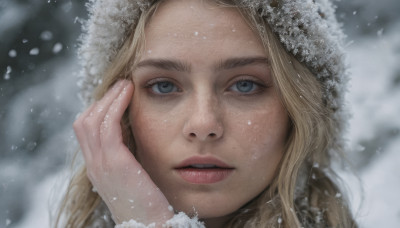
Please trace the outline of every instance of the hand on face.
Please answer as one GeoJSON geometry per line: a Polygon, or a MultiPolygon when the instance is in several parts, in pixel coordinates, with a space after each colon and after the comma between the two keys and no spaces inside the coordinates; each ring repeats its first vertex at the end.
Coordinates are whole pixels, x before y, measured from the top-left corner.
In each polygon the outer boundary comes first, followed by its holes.
{"type": "Polygon", "coordinates": [[[79,142],[85,160],[87,171],[87,175],[95,188],[112,213],[114,221],[118,223],[132,219],[145,224],[155,223],[162,224],[173,216],[173,212],[168,209],[169,204],[164,195],[153,182],[123,142],[120,121],[131,100],[134,88],[131,81],[123,80],[117,82],[105,95],[102,99],[96,102],[92,105],[83,113],[79,117],[74,123],[74,130],[79,142]]]}

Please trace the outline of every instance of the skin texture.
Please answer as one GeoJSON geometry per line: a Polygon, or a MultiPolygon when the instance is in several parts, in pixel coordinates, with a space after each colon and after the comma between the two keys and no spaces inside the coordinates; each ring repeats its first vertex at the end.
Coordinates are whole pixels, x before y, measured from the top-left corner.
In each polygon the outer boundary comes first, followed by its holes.
{"type": "Polygon", "coordinates": [[[111,211],[114,220],[117,224],[132,219],[145,224],[155,223],[159,228],[167,220],[173,216],[172,211],[168,209],[169,203],[152,181],[123,142],[120,121],[124,112],[128,106],[133,93],[133,86],[130,80],[122,80],[115,84],[100,101],[96,102],[80,115],[74,123],[74,130],[80,145],[85,161],[88,177],[96,190],[111,211]]]}
{"type": "Polygon", "coordinates": [[[206,1],[184,0],[168,0],[159,7],[145,30],[146,39],[145,50],[133,72],[131,79],[117,82],[102,98],[87,109],[74,123],[74,129],[81,147],[86,164],[88,177],[110,210],[116,223],[132,219],[145,224],[155,223],[158,227],[174,215],[169,205],[178,211],[183,211],[191,215],[196,214],[205,222],[207,227],[222,227],[230,215],[266,189],[272,180],[283,153],[288,132],[289,119],[276,91],[268,62],[268,58],[259,39],[251,30],[238,12],[233,9],[217,7],[206,1]],[[212,183],[195,184],[184,180],[176,168],[185,160],[192,157],[217,159],[231,168],[228,175],[222,180],[212,183]],[[127,108],[137,148],[134,156],[123,143],[120,121],[127,108]]]}
{"type": "Polygon", "coordinates": [[[238,12],[233,9],[217,7],[206,1],[177,1],[168,1],[160,6],[145,30],[146,39],[145,52],[133,73],[132,79],[135,85],[135,92],[130,107],[130,122],[137,146],[136,157],[154,182],[158,186],[175,209],[191,214],[196,214],[205,221],[209,227],[221,225],[230,215],[267,188],[273,178],[278,164],[282,156],[288,131],[289,119],[276,91],[268,63],[268,58],[259,39],[252,31],[238,12]],[[193,184],[183,180],[175,168],[184,160],[193,156],[216,158],[234,169],[227,178],[219,182],[211,184],[193,184]],[[244,93],[238,90],[237,82],[241,80],[255,84],[251,91],[244,93]],[[165,93],[159,92],[163,84],[172,89],[165,93]]]}

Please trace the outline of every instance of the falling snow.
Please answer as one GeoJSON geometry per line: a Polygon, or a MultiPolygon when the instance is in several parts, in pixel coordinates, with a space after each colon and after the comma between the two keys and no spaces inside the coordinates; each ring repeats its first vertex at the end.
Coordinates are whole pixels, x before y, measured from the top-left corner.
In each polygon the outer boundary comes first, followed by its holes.
{"type": "Polygon", "coordinates": [[[49,40],[53,39],[53,33],[49,31],[43,31],[40,36],[41,39],[45,41],[49,41],[49,40]]]}
{"type": "MultiPolygon", "coordinates": [[[[360,178],[363,182],[365,195],[364,201],[359,209],[360,202],[354,202],[352,208],[361,227],[372,228],[381,226],[388,227],[400,227],[400,208],[396,202],[400,202],[397,191],[400,187],[398,179],[400,157],[398,151],[400,139],[398,133],[399,125],[400,108],[397,104],[400,99],[399,85],[396,81],[400,71],[398,64],[400,60],[399,54],[400,24],[392,23],[373,30],[371,35],[355,36],[349,37],[346,48],[349,52],[348,60],[352,77],[349,98],[353,115],[349,132],[350,143],[355,152],[352,160],[371,156],[371,160],[358,170],[360,178]],[[384,135],[389,132],[371,155],[369,146],[360,142],[378,141],[378,135],[384,135]]],[[[65,62],[54,67],[61,76],[54,76],[51,80],[42,82],[38,86],[31,85],[28,90],[22,91],[16,96],[10,97],[9,108],[7,112],[5,129],[10,129],[13,133],[6,145],[6,150],[16,154],[23,150],[40,148],[41,153],[48,151],[54,152],[59,146],[61,139],[69,139],[71,144],[75,136],[68,130],[71,126],[55,125],[58,133],[48,137],[47,141],[38,142],[29,140],[25,134],[33,129],[28,123],[34,114],[43,115],[40,105],[45,106],[55,106],[61,104],[75,110],[79,110],[79,102],[73,94],[77,92],[75,88],[75,76],[71,76],[71,66],[64,67],[65,62]],[[57,91],[65,91],[63,96],[71,99],[53,102],[50,95],[54,93],[53,88],[57,91]],[[18,142],[30,143],[28,147],[21,147],[18,142]],[[15,129],[15,125],[22,127],[15,129]]],[[[48,197],[57,182],[64,177],[64,170],[59,173],[53,171],[37,181],[36,185],[30,185],[29,195],[30,207],[26,209],[24,216],[19,222],[9,218],[1,221],[0,226],[21,228],[28,227],[51,227],[43,221],[47,221],[48,197]]],[[[28,174],[33,171],[28,166],[20,167],[16,161],[11,162],[1,159],[0,174],[7,174],[5,167],[14,167],[9,170],[21,170],[28,174]]],[[[352,193],[351,198],[357,198],[360,191],[356,181],[346,173],[340,173],[347,182],[352,193]]],[[[33,44],[34,39],[30,37],[18,40],[26,48],[32,48],[28,53],[33,56],[39,55],[39,49],[29,45],[33,44]]],[[[6,65],[2,70],[4,80],[14,79],[17,69],[6,65]]],[[[10,46],[11,50],[7,49],[5,55],[11,59],[24,55],[24,50],[10,46]]],[[[48,31],[39,32],[35,36],[45,42],[54,39],[54,34],[48,31]]],[[[370,0],[362,4],[366,8],[370,6],[391,8],[385,3],[381,3],[370,0]]],[[[347,11],[351,18],[356,18],[362,16],[362,9],[354,10],[347,11]]],[[[369,13],[369,18],[376,20],[386,20],[385,14],[369,13]]],[[[55,55],[64,49],[64,44],[56,43],[52,48],[55,55]]],[[[38,119],[45,126],[58,122],[45,119],[38,119]]],[[[31,157],[29,164],[38,163],[44,165],[43,160],[39,161],[31,157]]],[[[18,172],[14,171],[9,174],[14,182],[18,172]]],[[[348,30],[356,30],[360,26],[348,27],[348,30]]],[[[342,193],[336,193],[335,197],[342,198],[342,193]]],[[[94,74],[102,69],[92,69],[94,74]]],[[[7,186],[5,180],[0,187],[7,186]]],[[[4,213],[9,208],[1,208],[4,213]]],[[[19,199],[15,199],[15,204],[19,203],[19,199]]],[[[96,58],[93,63],[101,61],[96,58]]],[[[95,83],[102,83],[99,79],[95,83]]],[[[277,222],[283,222],[281,218],[277,222]]]]}
{"type": "Polygon", "coordinates": [[[59,53],[63,48],[63,45],[60,43],[56,43],[53,47],[52,52],[55,54],[59,53]]]}
{"type": "Polygon", "coordinates": [[[10,74],[12,71],[12,70],[11,66],[7,66],[6,72],[4,76],[5,81],[6,80],[9,80],[10,78],[10,74]]]}
{"type": "Polygon", "coordinates": [[[13,58],[17,57],[17,51],[13,49],[11,49],[8,54],[9,54],[9,57],[13,58]]]}
{"type": "Polygon", "coordinates": [[[29,53],[31,55],[38,55],[39,53],[39,48],[34,48],[30,50],[29,53]]]}

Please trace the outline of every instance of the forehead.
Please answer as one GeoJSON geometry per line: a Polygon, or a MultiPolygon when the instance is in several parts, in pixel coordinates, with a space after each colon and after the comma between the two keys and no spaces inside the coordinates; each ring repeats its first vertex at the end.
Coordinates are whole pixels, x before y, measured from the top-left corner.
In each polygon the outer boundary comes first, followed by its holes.
{"type": "Polygon", "coordinates": [[[171,32],[184,32],[189,26],[194,30],[200,30],[220,33],[229,31],[230,32],[235,32],[235,28],[247,28],[248,26],[243,24],[243,19],[237,10],[234,8],[223,7],[209,1],[189,0],[169,0],[164,2],[159,6],[146,29],[149,30],[171,30],[171,32]],[[218,29],[223,29],[222,31],[218,29]]]}
{"type": "Polygon", "coordinates": [[[239,45],[245,48],[258,50],[259,54],[263,54],[263,48],[259,37],[250,27],[237,8],[218,5],[212,1],[190,0],[167,0],[159,6],[146,26],[145,30],[146,48],[169,48],[164,46],[177,44],[187,49],[189,45],[206,48],[211,46],[214,48],[222,49],[226,46],[239,45]]]}

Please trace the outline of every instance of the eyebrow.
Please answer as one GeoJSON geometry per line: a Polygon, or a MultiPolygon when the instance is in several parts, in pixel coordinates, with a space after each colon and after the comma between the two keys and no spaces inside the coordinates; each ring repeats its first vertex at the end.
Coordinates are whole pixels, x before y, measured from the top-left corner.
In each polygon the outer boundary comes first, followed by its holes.
{"type": "Polygon", "coordinates": [[[136,68],[147,67],[153,67],[165,70],[174,71],[185,72],[189,72],[192,70],[191,69],[190,65],[184,62],[178,60],[160,59],[148,59],[142,61],[137,64],[136,68]]]}
{"type": "MultiPolygon", "coordinates": [[[[149,59],[141,61],[137,64],[136,68],[149,67],[153,67],[165,70],[183,72],[191,72],[191,67],[189,63],[183,62],[179,60],[171,59],[160,59],[149,59]]],[[[222,61],[215,65],[214,70],[216,71],[227,70],[235,68],[242,67],[249,65],[264,64],[269,66],[270,64],[269,59],[265,57],[256,56],[254,57],[242,57],[230,58],[222,61]]]]}
{"type": "Polygon", "coordinates": [[[269,59],[265,57],[261,57],[255,56],[257,57],[245,57],[231,58],[224,61],[222,61],[216,66],[216,70],[227,70],[235,68],[242,67],[249,65],[251,65],[264,64],[269,66],[270,64],[269,59]]]}

